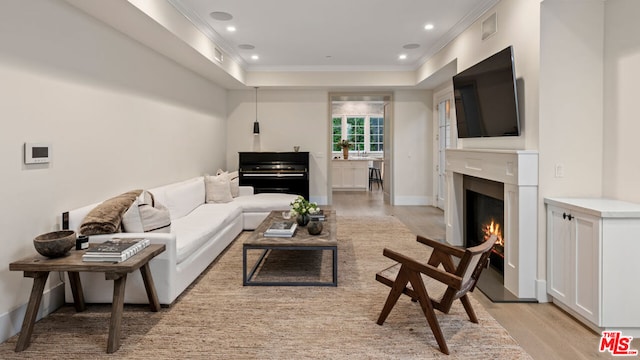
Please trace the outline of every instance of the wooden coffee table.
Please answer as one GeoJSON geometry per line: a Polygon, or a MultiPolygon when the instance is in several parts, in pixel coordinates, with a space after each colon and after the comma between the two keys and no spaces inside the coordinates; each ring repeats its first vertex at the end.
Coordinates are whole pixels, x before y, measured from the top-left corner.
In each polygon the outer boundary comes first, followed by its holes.
{"type": "Polygon", "coordinates": [[[335,210],[330,210],[324,209],[325,217],[322,233],[318,235],[310,235],[305,227],[298,227],[294,236],[289,238],[282,238],[264,237],[264,231],[275,221],[284,221],[282,215],[282,211],[272,211],[262,223],[258,226],[247,240],[243,243],[243,286],[337,286],[337,247],[338,243],[336,235],[336,215],[335,210]],[[301,250],[305,251],[316,250],[330,250],[332,253],[332,282],[314,281],[257,281],[253,279],[256,271],[265,260],[269,253],[282,250],[301,250]],[[255,249],[262,250],[262,253],[249,272],[247,272],[247,251],[255,249]]]}
{"type": "Polygon", "coordinates": [[[149,246],[130,258],[120,263],[98,262],[82,262],[82,255],[86,252],[73,250],[67,256],[51,259],[38,255],[29,257],[9,264],[9,271],[24,271],[24,277],[32,277],[34,281],[30,297],[15,351],[19,352],[29,347],[37,312],[42,298],[43,290],[50,271],[68,272],[71,287],[76,311],[82,311],[86,308],[83,295],[79,272],[104,272],[107,280],[114,280],[113,300],[107,348],[107,353],[112,353],[118,350],[120,346],[120,328],[123,311],[125,286],[127,274],[140,269],[151,308],[155,312],[159,310],[160,306],[149,267],[149,261],[165,250],[165,244],[154,244],[149,246]]]}

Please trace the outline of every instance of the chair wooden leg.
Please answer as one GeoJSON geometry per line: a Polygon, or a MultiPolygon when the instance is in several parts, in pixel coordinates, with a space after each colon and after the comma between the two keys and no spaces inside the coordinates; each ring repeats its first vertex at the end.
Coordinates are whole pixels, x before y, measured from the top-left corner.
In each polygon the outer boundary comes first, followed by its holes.
{"type": "Polygon", "coordinates": [[[476,323],[478,323],[478,320],[469,300],[468,296],[466,294],[460,298],[460,302],[461,301],[466,312],[469,317],[471,322],[476,323]]]}
{"type": "Polygon", "coordinates": [[[441,351],[445,354],[449,355],[449,350],[435,314],[434,309],[420,274],[416,272],[410,272],[408,276],[414,290],[418,295],[418,299],[428,323],[432,331],[441,351]]]}
{"type": "Polygon", "coordinates": [[[402,266],[397,275],[383,308],[377,321],[377,325],[382,325],[388,316],[390,312],[403,292],[409,280],[408,279],[407,272],[404,266],[402,266]]]}

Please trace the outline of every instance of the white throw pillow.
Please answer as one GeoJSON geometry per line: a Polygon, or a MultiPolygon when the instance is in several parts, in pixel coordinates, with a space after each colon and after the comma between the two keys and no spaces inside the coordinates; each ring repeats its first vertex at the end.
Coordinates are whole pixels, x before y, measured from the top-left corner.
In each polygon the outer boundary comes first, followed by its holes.
{"type": "Polygon", "coordinates": [[[222,175],[226,175],[228,177],[230,185],[230,191],[233,198],[238,197],[239,195],[239,175],[238,171],[229,172],[218,169],[217,174],[218,176],[222,175]]]}
{"type": "Polygon", "coordinates": [[[123,215],[121,224],[123,232],[136,233],[140,233],[144,232],[140,216],[139,207],[139,196],[129,208],[123,215]]]}
{"type": "Polygon", "coordinates": [[[230,183],[227,175],[223,174],[217,176],[213,176],[205,175],[206,203],[224,203],[231,202],[233,199],[231,192],[230,183]]]}
{"type": "Polygon", "coordinates": [[[168,209],[154,200],[153,194],[147,191],[143,191],[134,202],[124,215],[122,221],[123,231],[132,233],[153,232],[170,233],[171,218],[168,209]]]}
{"type": "Polygon", "coordinates": [[[238,171],[234,171],[234,172],[229,173],[230,187],[231,193],[234,198],[239,196],[239,175],[238,171]]]}

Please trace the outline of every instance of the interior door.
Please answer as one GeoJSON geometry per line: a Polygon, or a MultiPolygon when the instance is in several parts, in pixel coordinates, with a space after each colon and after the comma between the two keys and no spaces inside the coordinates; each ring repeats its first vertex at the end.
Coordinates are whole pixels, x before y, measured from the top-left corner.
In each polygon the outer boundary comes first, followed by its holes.
{"type": "Polygon", "coordinates": [[[445,193],[446,185],[446,169],[445,150],[451,147],[451,104],[450,93],[448,95],[439,99],[437,105],[437,110],[438,128],[436,134],[437,154],[436,169],[436,182],[437,186],[436,193],[436,206],[439,208],[444,210],[445,193]]]}

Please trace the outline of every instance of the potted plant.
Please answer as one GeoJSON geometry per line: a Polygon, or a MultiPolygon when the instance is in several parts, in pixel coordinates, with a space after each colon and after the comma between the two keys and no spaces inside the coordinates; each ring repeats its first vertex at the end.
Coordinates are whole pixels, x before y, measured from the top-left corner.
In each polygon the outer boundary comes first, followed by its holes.
{"type": "Polygon", "coordinates": [[[348,159],[348,154],[350,145],[351,145],[349,141],[345,139],[342,139],[340,143],[341,146],[343,151],[343,159],[348,159]]]}
{"type": "Polygon", "coordinates": [[[291,204],[291,210],[290,212],[291,216],[296,216],[297,223],[301,226],[305,226],[309,221],[309,214],[314,214],[319,211],[317,203],[307,201],[303,196],[298,196],[291,204]]]}

